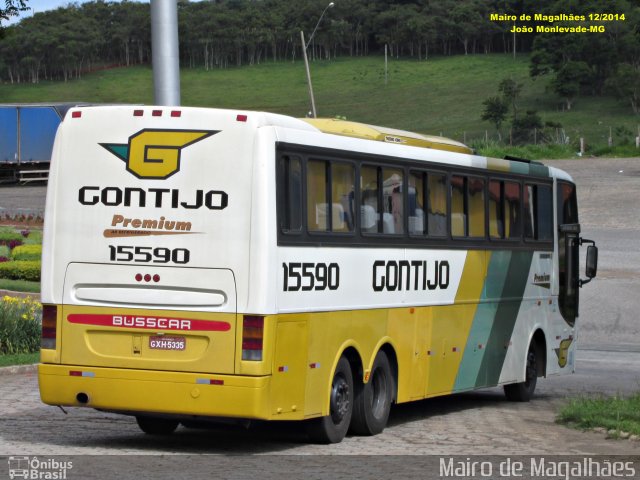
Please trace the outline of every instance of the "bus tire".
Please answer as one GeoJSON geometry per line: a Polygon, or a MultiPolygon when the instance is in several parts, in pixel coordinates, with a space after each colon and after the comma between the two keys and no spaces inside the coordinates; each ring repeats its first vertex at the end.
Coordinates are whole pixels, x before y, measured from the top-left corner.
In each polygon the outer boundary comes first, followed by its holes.
{"type": "Polygon", "coordinates": [[[384,351],[379,351],[374,361],[369,381],[357,389],[355,398],[353,416],[351,429],[353,433],[360,435],[374,435],[382,432],[386,426],[394,396],[394,380],[390,364],[387,356],[384,351]]]}
{"type": "Polygon", "coordinates": [[[145,433],[151,435],[170,435],[177,429],[179,421],[175,420],[155,417],[141,416],[136,416],[136,420],[141,430],[145,433]]]}
{"type": "Polygon", "coordinates": [[[511,401],[522,402],[528,402],[533,396],[536,387],[538,372],[538,364],[539,358],[537,345],[532,342],[529,348],[527,356],[527,362],[525,372],[525,381],[513,384],[505,385],[504,390],[506,398],[511,401]]]}
{"type": "Polygon", "coordinates": [[[354,396],[353,377],[350,364],[344,356],[340,358],[336,367],[331,384],[330,395],[330,415],[314,419],[307,422],[307,433],[311,441],[324,444],[333,443],[339,443],[345,436],[349,428],[352,416],[354,396]]]}

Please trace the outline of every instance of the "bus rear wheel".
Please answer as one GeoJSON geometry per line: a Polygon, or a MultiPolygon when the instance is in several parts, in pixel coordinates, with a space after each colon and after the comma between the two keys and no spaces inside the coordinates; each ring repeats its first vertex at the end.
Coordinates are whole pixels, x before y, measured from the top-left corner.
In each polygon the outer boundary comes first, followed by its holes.
{"type": "Polygon", "coordinates": [[[338,363],[332,380],[330,394],[330,415],[310,420],[307,424],[307,432],[310,439],[316,443],[338,443],[344,438],[348,430],[351,421],[353,409],[353,396],[354,392],[353,383],[353,377],[350,364],[345,357],[341,357],[338,363]]]}
{"type": "Polygon", "coordinates": [[[141,416],[136,416],[136,420],[141,430],[145,433],[151,435],[170,435],[177,429],[179,421],[155,417],[141,416]]]}
{"type": "Polygon", "coordinates": [[[506,385],[504,386],[504,390],[506,398],[511,401],[524,402],[528,402],[533,396],[536,387],[538,372],[538,358],[537,345],[532,343],[529,348],[527,356],[527,361],[524,382],[506,385]]]}
{"type": "Polygon", "coordinates": [[[382,432],[386,426],[394,394],[394,381],[388,357],[384,352],[380,351],[375,358],[371,373],[369,382],[361,386],[356,392],[351,430],[356,434],[363,435],[374,435],[382,432]]]}

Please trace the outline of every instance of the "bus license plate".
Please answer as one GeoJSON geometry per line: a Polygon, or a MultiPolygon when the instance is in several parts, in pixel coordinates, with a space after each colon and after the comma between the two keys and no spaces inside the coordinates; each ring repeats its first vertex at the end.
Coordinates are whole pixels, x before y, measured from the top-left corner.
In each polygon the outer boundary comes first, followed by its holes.
{"type": "Polygon", "coordinates": [[[149,349],[170,350],[184,350],[186,345],[186,341],[185,337],[169,336],[150,336],[149,339],[149,349]]]}

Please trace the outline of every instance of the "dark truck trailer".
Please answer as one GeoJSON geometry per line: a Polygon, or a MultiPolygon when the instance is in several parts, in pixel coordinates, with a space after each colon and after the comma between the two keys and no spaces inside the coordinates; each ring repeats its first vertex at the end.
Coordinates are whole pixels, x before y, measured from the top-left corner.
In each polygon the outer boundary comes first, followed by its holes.
{"type": "Polygon", "coordinates": [[[0,183],[26,183],[34,181],[46,181],[50,164],[53,145],[57,129],[67,111],[80,103],[44,103],[42,104],[0,104],[0,183]]]}

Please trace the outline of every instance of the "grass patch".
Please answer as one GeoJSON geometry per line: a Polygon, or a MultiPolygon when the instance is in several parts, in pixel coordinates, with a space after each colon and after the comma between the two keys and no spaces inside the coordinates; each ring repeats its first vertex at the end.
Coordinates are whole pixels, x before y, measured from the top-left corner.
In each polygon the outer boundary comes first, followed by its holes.
{"type": "Polygon", "coordinates": [[[600,397],[590,398],[586,397],[573,399],[561,409],[556,422],[580,429],[592,429],[598,427],[617,431],[616,437],[621,431],[640,436],[640,392],[630,397],[600,397]]]}
{"type": "Polygon", "coordinates": [[[0,367],[3,367],[19,365],[25,365],[37,363],[39,362],[39,352],[34,353],[20,354],[12,354],[0,355],[0,367]]]}
{"type": "MultiPolygon", "coordinates": [[[[384,56],[374,56],[315,61],[310,64],[319,117],[344,116],[350,120],[445,136],[468,143],[485,137],[485,130],[490,138],[495,136],[495,126],[480,120],[484,99],[498,94],[498,83],[505,78],[512,78],[523,85],[522,95],[518,102],[519,111],[537,110],[543,121],[560,122],[573,146],[579,137],[585,137],[588,147],[606,145],[610,131],[636,132],[638,121],[627,104],[612,97],[577,97],[570,112],[559,109],[560,100],[546,89],[550,79],[529,77],[529,55],[480,54],[448,57],[432,57],[428,61],[412,59],[392,59],[389,63],[389,80],[385,86],[384,56]]],[[[268,62],[257,65],[223,69],[183,68],[181,72],[182,105],[268,111],[303,118],[310,109],[303,61],[291,61],[268,62]]],[[[84,75],[82,79],[66,82],[45,81],[38,84],[0,84],[0,97],[6,103],[19,102],[86,101],[90,102],[153,104],[152,70],[147,65],[127,68],[115,68],[84,75]]],[[[636,157],[640,154],[635,148],[629,154],[636,157]]]]}
{"type": "Polygon", "coordinates": [[[574,149],[568,145],[550,144],[518,146],[506,146],[489,142],[488,146],[485,142],[476,142],[473,146],[480,155],[497,158],[503,158],[508,155],[514,157],[532,160],[578,158],[574,149]]]}
{"type": "Polygon", "coordinates": [[[0,278],[0,290],[6,290],[18,292],[36,293],[40,293],[40,282],[29,281],[23,280],[15,280],[0,278]]]}

